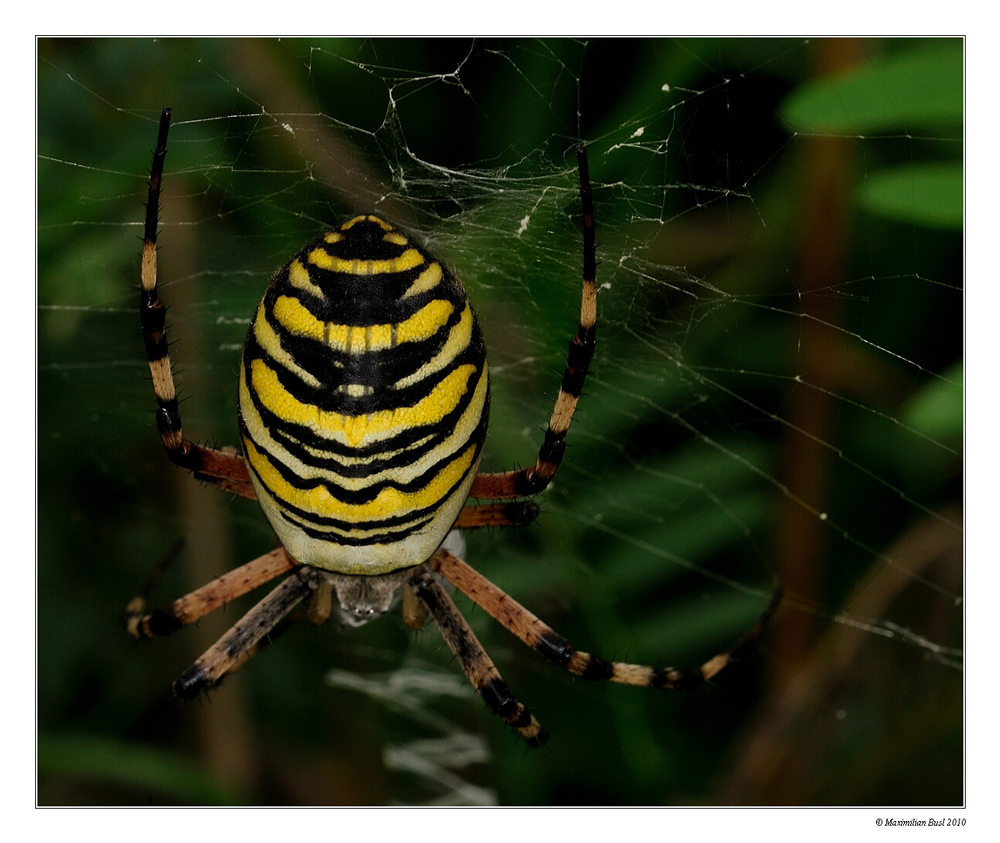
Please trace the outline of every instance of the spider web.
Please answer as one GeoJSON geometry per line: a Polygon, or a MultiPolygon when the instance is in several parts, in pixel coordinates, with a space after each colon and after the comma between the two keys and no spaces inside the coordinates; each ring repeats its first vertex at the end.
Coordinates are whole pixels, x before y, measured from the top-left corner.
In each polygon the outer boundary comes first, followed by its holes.
{"type": "MultiPolygon", "coordinates": [[[[468,536],[468,560],[584,649],[650,663],[698,663],[719,651],[750,625],[779,581],[787,600],[761,655],[736,665],[734,687],[758,682],[763,711],[782,699],[808,722],[834,710],[815,757],[851,746],[850,724],[880,729],[896,715],[871,683],[886,671],[905,687],[933,688],[913,730],[943,712],[947,725],[929,739],[935,750],[954,757],[947,735],[961,734],[962,576],[962,46],[960,41],[810,41],[803,40],[556,41],[44,41],[39,46],[40,476],[71,478],[41,501],[43,558],[57,560],[40,574],[40,613],[68,612],[54,582],[76,583],[123,605],[144,571],[180,535],[223,533],[206,552],[208,567],[175,584],[177,592],[270,548],[270,532],[252,504],[199,497],[185,503],[182,478],[169,471],[152,427],[152,402],[134,307],[142,205],[159,107],[174,108],[159,235],[163,292],[187,435],[221,445],[235,444],[235,372],[249,317],[271,273],[311,236],[351,214],[375,210],[396,222],[452,267],[472,297],[489,347],[494,405],[484,469],[501,470],[534,461],[576,324],[582,251],[575,149],[582,139],[589,153],[598,231],[598,349],[554,487],[540,499],[543,514],[537,526],[468,536]],[[87,524],[95,543],[88,568],[73,559],[87,524]],[[809,676],[816,697],[804,700],[789,689],[792,676],[809,676]]],[[[471,621],[516,692],[557,732],[571,735],[598,706],[604,711],[640,802],[678,791],[651,708],[663,702],[622,697],[566,679],[494,630],[477,611],[471,621]],[[566,697],[582,695],[579,710],[565,711],[566,697]]],[[[441,643],[434,632],[414,643],[395,627],[330,643],[340,689],[371,672],[373,652],[391,668],[431,675],[441,643]]],[[[714,790],[705,799],[780,800],[781,788],[755,790],[753,763],[726,755],[728,745],[771,741],[788,724],[752,712],[752,698],[718,731],[714,790]]],[[[428,745],[383,732],[384,761],[412,778],[392,801],[448,801],[445,775],[398,748],[428,745]]],[[[909,784],[885,792],[859,778],[852,788],[818,780],[797,795],[806,801],[921,801],[925,796],[909,784]]],[[[457,801],[530,801],[478,771],[457,801]]],[[[43,723],[60,724],[73,694],[58,681],[41,687],[43,723]]],[[[40,662],[70,663],[79,650],[58,630],[40,633],[40,662]]],[[[570,787],[596,788],[606,802],[622,796],[575,776],[552,788],[544,801],[572,801],[570,787]]],[[[377,709],[385,687],[360,680],[342,693],[377,709]]],[[[285,704],[273,688],[254,697],[264,714],[285,704]]],[[[126,680],[100,658],[95,673],[112,686],[126,680]]],[[[490,741],[499,763],[523,755],[490,741]]],[[[677,717],[707,704],[669,701],[677,717]]],[[[299,664],[294,686],[315,695],[299,664]]]]}

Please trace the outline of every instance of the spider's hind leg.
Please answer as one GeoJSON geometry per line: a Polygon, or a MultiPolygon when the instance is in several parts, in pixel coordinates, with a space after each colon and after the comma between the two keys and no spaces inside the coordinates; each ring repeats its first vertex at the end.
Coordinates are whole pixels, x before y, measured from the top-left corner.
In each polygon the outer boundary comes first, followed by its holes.
{"type": "Polygon", "coordinates": [[[255,494],[250,482],[244,458],[227,450],[208,448],[184,438],[165,327],[166,308],[157,294],[157,235],[160,193],[171,114],[171,109],[165,108],[161,116],[157,142],[150,173],[143,241],[139,311],[147,357],[157,403],[156,422],[159,434],[169,457],[174,463],[192,471],[198,479],[247,498],[254,499],[255,494]]]}
{"type": "Polygon", "coordinates": [[[454,529],[472,529],[486,527],[513,527],[524,526],[531,523],[538,517],[539,511],[538,505],[530,501],[472,505],[467,505],[461,511],[454,525],[454,529]]]}
{"type": "Polygon", "coordinates": [[[474,498],[497,499],[531,496],[544,491],[552,480],[562,461],[566,446],[565,440],[583,388],[596,345],[596,255],[593,199],[586,150],[581,147],[578,151],[580,193],[583,216],[583,274],[580,315],[577,333],[570,340],[565,368],[558,395],[535,464],[518,471],[479,474],[475,479],[469,495],[474,498]]]}

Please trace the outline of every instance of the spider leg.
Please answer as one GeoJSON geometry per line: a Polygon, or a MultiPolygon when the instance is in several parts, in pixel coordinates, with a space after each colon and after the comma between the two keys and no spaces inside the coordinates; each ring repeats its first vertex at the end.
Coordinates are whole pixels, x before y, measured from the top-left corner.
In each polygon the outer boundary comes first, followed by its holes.
{"type": "Polygon", "coordinates": [[[402,590],[402,600],[401,611],[403,619],[407,626],[416,631],[422,629],[427,620],[428,614],[427,608],[419,599],[410,583],[404,583],[402,590]]]}
{"type": "Polygon", "coordinates": [[[515,698],[464,618],[446,591],[423,570],[419,569],[409,583],[415,594],[427,609],[472,685],[479,693],[490,710],[518,730],[529,746],[538,747],[546,741],[548,735],[528,709],[515,698]]]}
{"type": "Polygon", "coordinates": [[[265,643],[266,638],[285,616],[318,586],[319,575],[314,570],[304,566],[285,579],[245,615],[217,642],[175,680],[173,689],[178,698],[193,699],[217,684],[227,674],[243,663],[265,643]]]}
{"type": "Polygon", "coordinates": [[[495,527],[522,526],[530,523],[538,517],[539,509],[535,503],[526,501],[494,504],[470,505],[463,508],[453,528],[458,529],[468,529],[484,527],[495,527]]]}
{"type": "Polygon", "coordinates": [[[157,267],[156,246],[160,192],[171,110],[167,107],[161,115],[158,137],[151,170],[146,210],[141,267],[140,316],[147,356],[158,406],[156,417],[159,434],[169,457],[176,464],[193,471],[197,478],[235,494],[250,498],[255,498],[243,457],[227,451],[207,448],[183,438],[182,429],[165,328],[166,308],[157,296],[157,267]]]}
{"type": "Polygon", "coordinates": [[[714,657],[698,668],[659,668],[611,661],[577,650],[565,639],[462,560],[445,550],[439,549],[426,564],[450,582],[526,644],[554,664],[588,680],[608,680],[624,684],[662,689],[690,689],[711,678],[726,666],[735,651],[753,640],[762,630],[776,610],[782,595],[780,587],[754,626],[727,651],[714,657]]]}
{"type": "Polygon", "coordinates": [[[138,638],[146,639],[168,635],[185,625],[197,620],[234,599],[283,574],[297,566],[283,548],[279,548],[221,576],[202,587],[177,600],[168,608],[146,613],[146,603],[149,593],[162,572],[163,566],[159,566],[141,594],[131,600],[126,609],[124,620],[128,632],[138,638]]]}
{"type": "Polygon", "coordinates": [[[570,342],[566,365],[557,399],[535,465],[518,471],[477,475],[470,492],[470,497],[492,499],[529,496],[541,492],[549,485],[561,462],[565,451],[565,438],[579,399],[596,344],[596,269],[594,211],[586,151],[581,146],[578,150],[581,198],[584,224],[582,303],[578,331],[570,342]]]}

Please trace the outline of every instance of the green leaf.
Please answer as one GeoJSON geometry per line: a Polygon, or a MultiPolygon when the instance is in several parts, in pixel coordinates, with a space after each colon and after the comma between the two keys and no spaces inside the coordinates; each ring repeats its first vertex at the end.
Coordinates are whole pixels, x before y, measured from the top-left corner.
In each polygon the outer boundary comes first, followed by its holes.
{"type": "Polygon", "coordinates": [[[963,226],[963,173],[961,162],[919,164],[885,169],[873,173],[863,186],[859,197],[861,204],[874,213],[888,218],[939,229],[961,230],[963,226]]]}
{"type": "Polygon", "coordinates": [[[902,420],[909,426],[921,433],[935,440],[960,438],[963,432],[964,412],[963,363],[960,362],[944,373],[941,379],[932,380],[917,393],[908,403],[904,409],[902,420]]]}
{"type": "Polygon", "coordinates": [[[963,116],[963,54],[961,41],[951,38],[894,55],[842,75],[813,80],[802,85],[789,96],[781,108],[782,117],[793,130],[803,132],[865,133],[935,127],[950,124],[961,124],[963,116]]]}
{"type": "Polygon", "coordinates": [[[641,640],[650,652],[670,653],[672,658],[681,658],[675,655],[699,651],[707,641],[731,639],[747,630],[767,604],[767,598],[755,594],[727,591],[712,594],[683,606],[672,606],[662,612],[645,617],[629,625],[636,640],[641,640]]]}
{"type": "Polygon", "coordinates": [[[192,762],[169,753],[99,737],[80,735],[54,735],[40,734],[38,742],[38,767],[40,774],[77,777],[88,780],[110,781],[140,791],[148,791],[170,800],[188,804],[243,804],[237,795],[217,783],[192,762]]]}
{"type": "Polygon", "coordinates": [[[614,554],[601,564],[602,575],[613,584],[618,598],[641,595],[671,580],[687,568],[675,559],[695,563],[737,542],[748,530],[761,525],[769,514],[765,495],[756,489],[746,494],[727,499],[725,506],[721,507],[708,498],[693,512],[683,512],[650,529],[642,530],[635,524],[626,525],[629,536],[616,545],[614,554]]]}

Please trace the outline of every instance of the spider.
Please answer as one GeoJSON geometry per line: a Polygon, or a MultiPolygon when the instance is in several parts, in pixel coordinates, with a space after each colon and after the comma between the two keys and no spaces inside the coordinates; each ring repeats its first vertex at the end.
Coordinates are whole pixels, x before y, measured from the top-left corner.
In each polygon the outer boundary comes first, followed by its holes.
{"type": "Polygon", "coordinates": [[[170,459],[199,480],[259,502],[282,545],[156,611],[145,608],[155,577],[126,607],[127,630],[139,639],[167,635],[281,575],[288,575],[172,684],[177,697],[194,698],[211,688],[266,643],[280,622],[302,601],[309,621],[322,624],[336,611],[343,624],[360,626],[401,602],[405,623],[418,630],[429,615],[487,707],[514,728],[530,746],[542,746],[548,734],[506,684],[441,582],[450,583],[546,659],[580,677],[662,689],[694,687],[720,672],[737,649],[756,637],[778,605],[780,589],[756,623],[733,647],[695,668],[655,668],[606,660],[579,650],[448,549],[450,530],[528,524],[540,511],[528,498],[547,488],[563,458],[566,437],[594,351],[596,311],[594,210],[585,149],[577,150],[583,223],[583,286],[578,333],[572,338],[561,386],[536,462],[525,469],[501,473],[477,473],[486,434],[490,398],[485,348],[477,321],[462,286],[442,264],[390,223],[375,215],[356,216],[308,244],[275,273],[251,321],[239,370],[239,426],[243,453],[205,447],[183,437],[165,330],[165,308],[157,293],[157,236],[159,200],[171,111],[162,111],[149,182],[141,266],[140,316],[155,396],[157,429],[170,459]],[[468,504],[470,497],[494,503],[468,504]]]}

